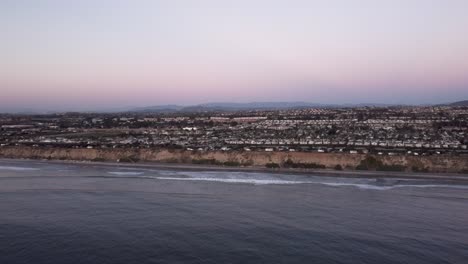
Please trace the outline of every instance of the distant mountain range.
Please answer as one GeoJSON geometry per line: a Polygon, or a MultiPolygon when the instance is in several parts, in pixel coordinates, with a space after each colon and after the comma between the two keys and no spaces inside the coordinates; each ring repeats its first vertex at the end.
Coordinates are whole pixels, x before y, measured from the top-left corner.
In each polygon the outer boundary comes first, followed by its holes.
{"type": "MultiPolygon", "coordinates": [[[[172,104],[143,107],[127,108],[124,107],[111,109],[91,110],[84,111],[74,110],[71,112],[96,112],[121,113],[125,112],[138,113],[165,113],[188,112],[202,113],[203,112],[217,112],[238,111],[261,110],[275,110],[290,109],[313,108],[353,107],[374,107],[397,106],[399,104],[378,104],[372,103],[350,104],[325,104],[305,102],[302,102],[255,102],[243,103],[221,102],[208,103],[188,106],[178,105],[172,104]]],[[[45,114],[57,113],[57,111],[35,111],[32,109],[27,109],[12,111],[7,111],[0,109],[0,113],[7,113],[36,114],[40,113],[45,114]]],[[[463,106],[468,106],[468,100],[467,100],[443,104],[431,104],[434,106],[454,106],[458,107],[463,106]]],[[[430,104],[425,104],[426,106],[430,106],[430,104]]]]}
{"type": "Polygon", "coordinates": [[[303,102],[261,102],[239,103],[220,102],[218,103],[209,103],[189,106],[169,105],[153,106],[147,107],[143,107],[135,108],[128,111],[133,112],[198,112],[225,111],[232,111],[253,110],[286,109],[306,108],[311,107],[332,107],[332,105],[319,104],[303,102]]]}
{"type": "MultiPolygon", "coordinates": [[[[228,111],[238,111],[261,110],[270,110],[293,109],[310,108],[315,107],[320,108],[343,107],[349,107],[382,106],[380,107],[389,106],[397,106],[397,104],[375,104],[371,103],[351,104],[324,104],[304,102],[256,102],[242,103],[220,102],[216,102],[212,103],[208,103],[189,106],[173,105],[164,105],[144,107],[140,107],[128,110],[128,112],[149,113],[161,113],[184,112],[197,112],[228,111]]],[[[447,106],[468,106],[468,100],[445,104],[440,104],[447,106]]]]}
{"type": "Polygon", "coordinates": [[[166,112],[199,112],[222,111],[237,111],[260,110],[267,110],[296,109],[316,107],[320,107],[324,108],[328,107],[359,106],[383,106],[385,105],[373,104],[342,105],[336,104],[323,104],[303,102],[260,102],[240,103],[218,102],[213,103],[209,103],[190,106],[168,105],[155,106],[134,108],[129,110],[129,112],[159,112],[157,113],[166,112]]]}

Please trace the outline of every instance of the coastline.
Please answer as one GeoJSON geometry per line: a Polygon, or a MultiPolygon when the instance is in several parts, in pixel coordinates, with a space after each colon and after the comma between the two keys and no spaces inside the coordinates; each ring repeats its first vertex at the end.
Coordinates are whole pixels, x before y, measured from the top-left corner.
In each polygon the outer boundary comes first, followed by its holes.
{"type": "Polygon", "coordinates": [[[340,153],[290,152],[233,151],[199,151],[162,148],[89,148],[38,147],[16,146],[0,146],[0,158],[17,159],[77,161],[108,162],[118,162],[124,164],[136,163],[141,164],[167,164],[164,166],[181,166],[199,168],[199,165],[209,168],[227,167],[236,169],[243,168],[258,170],[268,167],[276,170],[297,171],[327,171],[352,173],[356,170],[361,174],[377,171],[394,175],[404,175],[408,172],[425,175],[429,173],[437,175],[448,173],[456,175],[468,174],[468,156],[442,155],[421,156],[401,155],[388,156],[384,155],[340,153]]]}
{"type": "Polygon", "coordinates": [[[212,171],[235,172],[260,173],[265,173],[310,176],[349,178],[388,178],[412,180],[434,180],[448,182],[468,183],[468,174],[454,173],[426,173],[408,172],[349,170],[315,169],[276,168],[275,169],[257,166],[234,167],[215,165],[205,165],[181,163],[146,162],[128,163],[105,161],[60,160],[34,159],[20,158],[5,158],[1,157],[0,162],[34,162],[52,164],[67,164],[89,166],[102,166],[128,168],[153,169],[166,170],[193,171],[212,171]]]}

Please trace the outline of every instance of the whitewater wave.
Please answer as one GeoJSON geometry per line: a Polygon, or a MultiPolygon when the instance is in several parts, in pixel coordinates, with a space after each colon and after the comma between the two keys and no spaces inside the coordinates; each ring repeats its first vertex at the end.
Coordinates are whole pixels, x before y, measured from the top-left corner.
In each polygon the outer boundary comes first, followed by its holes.
{"type": "Polygon", "coordinates": [[[0,166],[0,170],[4,170],[17,171],[32,171],[39,170],[38,168],[26,167],[10,166],[0,166]]]}
{"type": "Polygon", "coordinates": [[[297,181],[277,180],[273,180],[251,179],[244,179],[222,178],[191,178],[169,177],[155,177],[156,179],[165,180],[170,180],[191,181],[208,181],[215,182],[236,183],[243,183],[259,185],[270,184],[301,184],[306,183],[308,182],[297,181]]]}
{"type": "Polygon", "coordinates": [[[367,183],[359,183],[339,182],[305,181],[295,181],[268,179],[263,179],[241,178],[243,179],[235,178],[219,178],[197,177],[150,177],[152,178],[162,180],[192,181],[222,182],[227,183],[239,183],[259,185],[266,185],[271,184],[280,185],[303,184],[315,184],[328,186],[335,187],[354,187],[359,189],[378,190],[389,190],[399,188],[447,188],[468,189],[468,185],[460,185],[438,184],[401,184],[384,186],[367,183]]]}
{"type": "Polygon", "coordinates": [[[130,172],[132,171],[120,172],[117,171],[113,172],[106,172],[109,174],[120,176],[135,176],[144,174],[144,172],[130,172]]]}
{"type": "Polygon", "coordinates": [[[370,184],[347,183],[319,183],[321,184],[329,186],[334,186],[338,187],[345,186],[349,186],[356,187],[362,189],[383,190],[388,190],[398,188],[449,188],[468,189],[468,185],[463,185],[435,184],[402,184],[387,186],[382,186],[370,184]]]}

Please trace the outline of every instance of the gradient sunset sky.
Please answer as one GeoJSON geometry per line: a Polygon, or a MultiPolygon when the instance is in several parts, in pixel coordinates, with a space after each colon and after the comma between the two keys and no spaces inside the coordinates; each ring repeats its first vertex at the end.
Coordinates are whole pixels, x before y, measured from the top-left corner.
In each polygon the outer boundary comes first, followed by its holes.
{"type": "Polygon", "coordinates": [[[241,102],[262,101],[304,101],[320,103],[438,103],[468,99],[468,0],[303,0],[184,0],[0,0],[0,111],[15,111],[25,109],[50,110],[84,110],[167,104],[193,104],[217,101],[241,102]]]}

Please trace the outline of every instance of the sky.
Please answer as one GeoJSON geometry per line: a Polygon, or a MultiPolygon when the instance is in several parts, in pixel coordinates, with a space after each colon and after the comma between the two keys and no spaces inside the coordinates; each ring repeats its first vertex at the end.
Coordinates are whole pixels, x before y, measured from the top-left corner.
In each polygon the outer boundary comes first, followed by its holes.
{"type": "Polygon", "coordinates": [[[172,0],[0,0],[0,111],[16,111],[24,109],[75,110],[105,109],[168,104],[194,104],[210,102],[298,101],[321,103],[381,103],[422,104],[448,102],[468,99],[468,1],[462,0],[172,0]]]}

